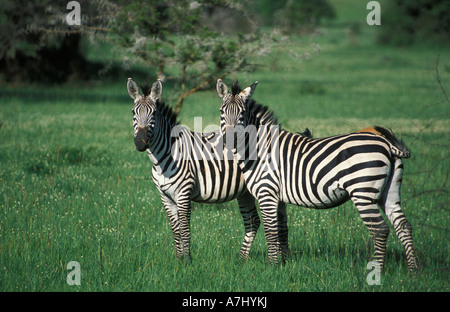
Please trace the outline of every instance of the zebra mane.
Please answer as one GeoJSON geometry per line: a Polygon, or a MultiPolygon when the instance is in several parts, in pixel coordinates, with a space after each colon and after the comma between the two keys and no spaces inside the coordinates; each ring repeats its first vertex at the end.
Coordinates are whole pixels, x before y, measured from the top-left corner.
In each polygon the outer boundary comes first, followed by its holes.
{"type": "Polygon", "coordinates": [[[155,103],[156,109],[157,111],[164,120],[168,123],[171,128],[179,124],[177,120],[177,115],[170,106],[166,105],[165,102],[161,102],[158,98],[155,103]]]}
{"type": "Polygon", "coordinates": [[[237,81],[233,82],[232,87],[232,96],[234,96],[238,94],[242,91],[241,87],[239,85],[238,81],[236,80],[237,81]]]}
{"type": "Polygon", "coordinates": [[[261,125],[272,126],[279,126],[281,129],[281,123],[279,123],[277,119],[274,115],[273,111],[269,110],[269,107],[258,103],[254,100],[250,98],[246,100],[245,107],[246,111],[245,112],[249,124],[257,126],[261,125]]]}
{"type": "Polygon", "coordinates": [[[144,96],[149,96],[151,92],[151,87],[147,82],[145,85],[141,85],[141,89],[144,96]]]}
{"type": "MultiPolygon", "coordinates": [[[[161,116],[170,126],[171,127],[173,127],[179,124],[177,120],[177,115],[170,106],[166,105],[165,102],[161,102],[158,98],[153,105],[155,105],[157,110],[161,116]]],[[[144,96],[149,96],[151,93],[151,87],[148,83],[144,85],[141,85],[141,90],[144,96]]]]}

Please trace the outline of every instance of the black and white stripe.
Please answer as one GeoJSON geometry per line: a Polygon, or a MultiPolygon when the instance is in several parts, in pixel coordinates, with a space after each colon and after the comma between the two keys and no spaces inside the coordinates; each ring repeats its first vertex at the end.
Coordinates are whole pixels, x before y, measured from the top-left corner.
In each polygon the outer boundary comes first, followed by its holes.
{"type": "MultiPolygon", "coordinates": [[[[383,266],[389,228],[380,212],[380,207],[393,225],[397,235],[405,247],[409,270],[417,268],[413,244],[411,227],[400,207],[400,190],[403,172],[402,158],[409,158],[409,151],[403,143],[396,139],[392,132],[380,127],[374,129],[383,135],[368,133],[355,133],[315,139],[283,130],[271,111],[250,98],[256,84],[243,90],[235,83],[231,94],[219,94],[223,99],[221,110],[222,132],[236,126],[236,153],[249,190],[259,202],[269,251],[269,262],[274,263],[284,259],[287,247],[278,239],[287,235],[287,228],[279,224],[277,208],[279,201],[305,207],[320,209],[335,207],[351,199],[354,203],[370,233],[375,239],[375,247],[374,260],[383,266]],[[253,126],[253,132],[246,130],[253,126]]],[[[217,90],[225,89],[223,82],[219,80],[217,90]]]]}
{"type": "Polygon", "coordinates": [[[239,256],[246,259],[260,223],[253,196],[246,190],[244,180],[239,167],[232,154],[223,150],[220,132],[214,132],[207,134],[193,132],[177,123],[175,114],[170,107],[159,101],[162,91],[162,84],[159,80],[154,83],[151,89],[147,87],[142,88],[143,94],[139,94],[138,85],[129,77],[127,84],[128,93],[134,101],[133,114],[134,140],[137,150],[147,152],[153,164],[152,173],[153,180],[160,192],[163,205],[168,215],[175,242],[177,257],[184,258],[190,261],[190,227],[191,201],[210,203],[223,203],[237,198],[240,210],[244,221],[245,234],[239,256]]]}

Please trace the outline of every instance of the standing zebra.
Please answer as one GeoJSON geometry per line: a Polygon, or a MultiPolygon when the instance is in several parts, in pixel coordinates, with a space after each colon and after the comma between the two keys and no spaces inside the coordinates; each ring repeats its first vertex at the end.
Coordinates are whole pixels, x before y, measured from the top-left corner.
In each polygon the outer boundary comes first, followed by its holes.
{"type": "Polygon", "coordinates": [[[222,97],[221,112],[221,131],[226,134],[228,127],[236,127],[235,142],[237,156],[250,192],[259,202],[268,248],[269,262],[277,264],[280,259],[284,261],[284,252],[278,238],[285,235],[286,229],[277,227],[277,206],[280,201],[310,208],[322,209],[335,207],[351,199],[354,203],[364,223],[375,240],[374,260],[383,268],[389,227],[383,218],[377,206],[384,212],[392,224],[406,251],[408,269],[413,270],[417,267],[413,243],[411,226],[401,209],[400,202],[400,190],[403,172],[402,158],[407,158],[411,155],[405,145],[396,138],[392,132],[380,127],[373,127],[382,136],[368,132],[361,132],[316,139],[299,135],[280,129],[276,119],[267,107],[256,103],[251,97],[258,82],[243,90],[235,83],[230,94],[226,85],[219,79],[217,83],[218,96],[222,97]],[[248,130],[249,126],[255,128],[253,138],[248,130]],[[252,140],[256,141],[256,148],[249,149],[252,140]],[[278,131],[267,131],[267,127],[276,127],[278,131]]]}
{"type": "Polygon", "coordinates": [[[240,258],[246,258],[248,254],[260,223],[253,196],[247,191],[241,171],[233,156],[222,149],[223,145],[220,141],[221,137],[218,131],[207,134],[197,133],[191,131],[185,127],[181,127],[176,121],[176,115],[171,108],[159,101],[162,91],[162,84],[159,80],[154,83],[151,88],[142,87],[143,94],[139,93],[137,84],[129,77],[127,84],[127,89],[130,96],[134,101],[133,111],[134,143],[138,151],[146,151],[153,164],[152,173],[153,180],[160,192],[162,202],[168,215],[170,224],[174,237],[177,257],[190,261],[190,228],[191,201],[210,203],[223,203],[237,198],[240,210],[244,221],[245,235],[239,254],[240,258]],[[220,146],[219,152],[214,146],[220,146]]]}

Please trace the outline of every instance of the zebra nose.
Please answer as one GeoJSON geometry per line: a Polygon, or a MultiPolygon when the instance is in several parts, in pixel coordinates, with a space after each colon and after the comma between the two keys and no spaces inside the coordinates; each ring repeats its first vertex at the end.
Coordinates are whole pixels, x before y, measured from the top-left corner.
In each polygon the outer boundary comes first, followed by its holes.
{"type": "Polygon", "coordinates": [[[144,127],[139,127],[134,139],[134,142],[137,150],[142,152],[146,150],[148,148],[149,142],[147,131],[148,130],[144,127]]]}

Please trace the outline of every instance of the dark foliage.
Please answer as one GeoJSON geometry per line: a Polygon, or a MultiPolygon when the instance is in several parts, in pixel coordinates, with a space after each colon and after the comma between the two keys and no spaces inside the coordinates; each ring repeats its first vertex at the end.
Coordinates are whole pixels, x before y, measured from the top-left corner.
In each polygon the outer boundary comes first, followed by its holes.
{"type": "Polygon", "coordinates": [[[399,45],[409,45],[420,41],[429,43],[450,44],[450,2],[447,0],[394,0],[388,2],[382,9],[382,25],[378,39],[379,43],[399,45]]]}

